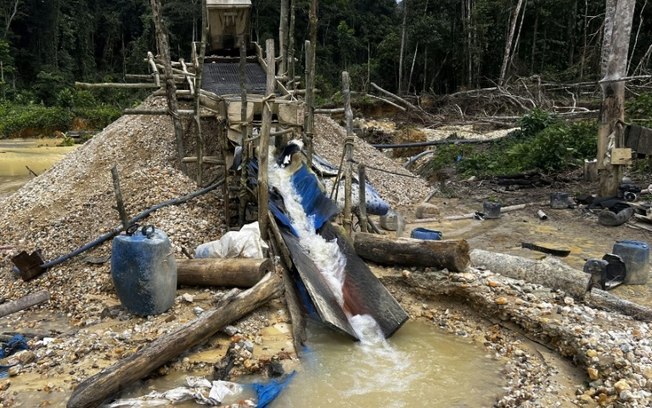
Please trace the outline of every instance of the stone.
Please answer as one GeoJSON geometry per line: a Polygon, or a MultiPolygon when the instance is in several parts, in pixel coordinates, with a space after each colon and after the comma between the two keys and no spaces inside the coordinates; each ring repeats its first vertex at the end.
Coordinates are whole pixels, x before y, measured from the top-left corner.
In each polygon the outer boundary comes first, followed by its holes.
{"type": "Polygon", "coordinates": [[[615,390],[619,393],[621,393],[623,391],[631,389],[631,387],[627,381],[623,379],[622,379],[618,381],[614,384],[614,386],[615,390]]]}
{"type": "Polygon", "coordinates": [[[599,377],[599,373],[597,369],[593,367],[588,367],[587,369],[587,373],[590,379],[593,380],[597,380],[599,377]]]}

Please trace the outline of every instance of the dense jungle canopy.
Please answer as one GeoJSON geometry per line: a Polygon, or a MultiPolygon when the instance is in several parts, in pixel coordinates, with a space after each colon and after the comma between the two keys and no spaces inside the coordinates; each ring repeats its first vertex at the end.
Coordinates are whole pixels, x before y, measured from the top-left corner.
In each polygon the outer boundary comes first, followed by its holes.
{"type": "MultiPolygon", "coordinates": [[[[470,88],[489,86],[499,80],[507,43],[512,30],[513,39],[505,79],[536,75],[552,80],[574,82],[599,79],[605,0],[402,0],[321,0],[318,11],[317,85],[325,96],[339,87],[339,73],[345,69],[350,72],[354,88],[361,89],[372,81],[393,92],[398,89],[400,52],[403,48],[402,93],[447,93],[470,88]]],[[[149,0],[0,0],[0,52],[2,97],[14,100],[29,100],[54,105],[62,92],[75,81],[122,81],[125,73],[144,73],[147,68],[143,60],[148,50],[157,50],[149,0]]],[[[163,13],[169,34],[173,58],[189,57],[191,41],[198,39],[201,16],[199,0],[165,0],[163,13]]],[[[649,74],[652,37],[652,5],[645,0],[639,0],[636,5],[630,47],[628,75],[649,74]]],[[[280,2],[276,0],[252,0],[251,39],[262,44],[268,38],[278,38],[280,2]]],[[[304,40],[308,39],[310,0],[295,0],[297,57],[302,65],[304,40]]]]}

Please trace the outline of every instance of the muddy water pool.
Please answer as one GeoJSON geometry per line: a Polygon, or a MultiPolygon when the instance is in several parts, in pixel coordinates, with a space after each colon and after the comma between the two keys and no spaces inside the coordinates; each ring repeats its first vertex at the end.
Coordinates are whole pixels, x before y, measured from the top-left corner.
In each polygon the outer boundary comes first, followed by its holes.
{"type": "Polygon", "coordinates": [[[55,163],[60,160],[69,152],[77,148],[74,146],[57,146],[61,141],[61,139],[2,139],[0,142],[0,198],[6,197],[15,191],[32,178],[32,176],[27,168],[28,167],[39,175],[48,169],[55,163]]]}
{"type": "MultiPolygon", "coordinates": [[[[290,384],[271,405],[272,407],[295,408],[319,408],[424,407],[490,407],[500,394],[504,385],[500,374],[502,367],[501,363],[493,359],[480,347],[463,338],[440,332],[429,322],[409,320],[387,343],[370,345],[352,341],[347,337],[339,336],[330,329],[309,325],[307,346],[296,374],[290,384]]],[[[161,392],[184,385],[188,373],[172,372],[166,376],[141,382],[122,396],[127,399],[142,396],[154,391],[161,392]]],[[[255,396],[250,387],[245,387],[244,393],[225,402],[231,402],[255,396]]],[[[198,406],[192,402],[186,402],[176,406],[185,407],[198,406]]],[[[259,379],[238,379],[242,384],[254,382],[259,379]]],[[[193,375],[211,375],[207,371],[193,375]]]]}

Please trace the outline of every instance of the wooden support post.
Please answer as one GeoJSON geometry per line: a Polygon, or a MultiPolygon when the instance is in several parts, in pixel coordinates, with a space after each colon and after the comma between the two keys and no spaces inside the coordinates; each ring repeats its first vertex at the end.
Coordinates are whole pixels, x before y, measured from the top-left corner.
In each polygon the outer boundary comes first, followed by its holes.
{"type": "Polygon", "coordinates": [[[163,26],[160,0],[150,0],[155,27],[158,50],[163,62],[166,87],[166,94],[168,106],[174,127],[177,147],[177,152],[181,170],[186,172],[186,165],[181,161],[184,156],[184,133],[182,124],[178,112],[178,106],[176,92],[176,87],[173,76],[173,71],[170,54],[168,39],[163,26]]]}
{"type": "Polygon", "coordinates": [[[292,84],[292,89],[296,91],[297,85],[297,81],[295,77],[296,72],[295,71],[295,28],[296,14],[295,10],[296,0],[290,0],[291,3],[290,8],[289,38],[288,43],[288,65],[289,77],[292,84]]]}
{"type": "Polygon", "coordinates": [[[50,299],[50,295],[48,291],[44,290],[38,292],[27,295],[19,299],[5,303],[0,306],[0,317],[6,316],[14,313],[28,308],[46,301],[50,299]]]}
{"type": "MultiPolygon", "coordinates": [[[[249,131],[247,116],[247,101],[246,78],[246,46],[241,46],[240,51],[239,74],[241,97],[241,138],[240,144],[242,148],[242,167],[240,179],[239,207],[238,218],[240,225],[245,225],[245,220],[248,192],[247,183],[247,164],[249,160],[249,147],[250,143],[245,141],[248,137],[249,131]]],[[[243,34],[240,38],[241,44],[246,44],[246,38],[243,34]]]]}
{"type": "Polygon", "coordinates": [[[122,195],[119,181],[119,177],[116,165],[114,165],[111,170],[115,194],[116,196],[117,208],[124,230],[127,230],[129,226],[129,219],[126,212],[122,195]]]}
{"type": "Polygon", "coordinates": [[[313,54],[310,41],[305,41],[305,76],[306,80],[305,101],[306,107],[304,121],[304,143],[307,156],[307,164],[309,168],[312,164],[313,145],[312,141],[313,137],[314,117],[314,82],[313,71],[311,71],[313,54]]]}
{"type": "Polygon", "coordinates": [[[361,232],[367,232],[368,228],[367,214],[366,209],[366,168],[364,164],[359,164],[358,168],[359,190],[359,220],[360,228],[361,232]]]}
{"type": "Polygon", "coordinates": [[[174,332],[161,336],[134,353],[87,379],[76,387],[67,404],[67,408],[77,408],[96,407],[109,397],[144,377],[157,368],[195,346],[205,342],[226,325],[243,317],[279,294],[282,289],[280,278],[273,273],[269,273],[254,287],[224,301],[222,305],[210,311],[205,312],[198,318],[184,325],[174,332]]]}
{"type": "Polygon", "coordinates": [[[153,52],[149,51],[147,53],[147,60],[153,75],[154,75],[154,78],[156,86],[159,87],[161,86],[160,81],[160,75],[158,69],[154,60],[153,52]]]}
{"type": "Polygon", "coordinates": [[[344,71],[342,74],[342,90],[343,94],[346,123],[345,156],[345,200],[343,214],[343,225],[348,235],[350,235],[352,231],[352,225],[351,212],[352,204],[351,200],[352,186],[352,170],[353,148],[353,141],[352,118],[353,116],[350,101],[350,80],[348,72],[344,71]]]}
{"type": "MultiPolygon", "coordinates": [[[[194,87],[195,109],[195,118],[197,134],[196,137],[197,145],[196,152],[198,160],[197,173],[197,184],[202,186],[203,178],[203,166],[204,144],[204,139],[201,127],[201,105],[200,94],[207,38],[208,34],[208,21],[206,0],[201,0],[201,26],[202,24],[200,51],[195,64],[195,75],[196,75],[194,87]]],[[[225,168],[225,185],[228,185],[227,172],[225,168]]],[[[185,65],[183,65],[184,71],[186,71],[185,65]]],[[[191,86],[191,92],[194,90],[191,86]]]]}
{"type": "Polygon", "coordinates": [[[267,258],[260,259],[244,258],[200,258],[196,259],[177,259],[177,283],[181,285],[231,287],[249,288],[257,284],[267,272],[272,272],[274,268],[272,260],[267,258]]]}
{"type": "Polygon", "coordinates": [[[190,73],[188,72],[187,67],[183,58],[180,58],[179,62],[181,63],[182,68],[183,72],[187,74],[183,76],[184,81],[185,80],[189,87],[190,92],[194,94],[195,92],[193,80],[194,79],[190,77],[190,73]]]}
{"type": "Polygon", "coordinates": [[[263,240],[268,240],[268,202],[269,198],[268,175],[268,165],[269,141],[271,128],[272,116],[271,104],[274,103],[275,83],[275,59],[274,40],[269,38],[266,42],[267,76],[266,95],[263,105],[262,122],[258,153],[259,168],[258,175],[258,218],[261,236],[263,240]]]}
{"type": "Polygon", "coordinates": [[[287,64],[288,52],[287,48],[288,34],[289,5],[289,0],[281,0],[280,9],[279,34],[279,55],[281,58],[279,66],[279,75],[287,75],[287,64]]]}

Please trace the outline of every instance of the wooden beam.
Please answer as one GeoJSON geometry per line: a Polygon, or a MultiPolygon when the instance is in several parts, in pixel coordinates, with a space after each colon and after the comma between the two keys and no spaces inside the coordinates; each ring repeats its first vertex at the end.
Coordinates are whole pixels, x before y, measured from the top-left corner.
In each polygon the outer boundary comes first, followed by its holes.
{"type": "Polygon", "coordinates": [[[353,127],[352,122],[353,116],[350,99],[350,80],[348,72],[344,71],[342,74],[342,92],[344,101],[344,105],[346,128],[346,136],[344,150],[345,160],[344,164],[345,172],[345,191],[343,216],[343,225],[346,232],[350,235],[352,231],[352,201],[351,197],[352,191],[352,170],[353,148],[354,139],[353,134],[353,127]]]}
{"type": "Polygon", "coordinates": [[[93,83],[79,82],[75,82],[75,87],[84,89],[103,88],[120,88],[135,89],[139,89],[146,88],[144,89],[157,88],[161,86],[154,83],[93,83]]]}

